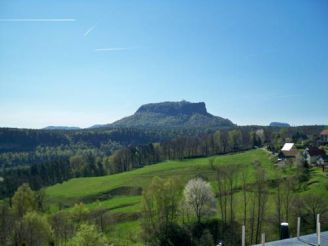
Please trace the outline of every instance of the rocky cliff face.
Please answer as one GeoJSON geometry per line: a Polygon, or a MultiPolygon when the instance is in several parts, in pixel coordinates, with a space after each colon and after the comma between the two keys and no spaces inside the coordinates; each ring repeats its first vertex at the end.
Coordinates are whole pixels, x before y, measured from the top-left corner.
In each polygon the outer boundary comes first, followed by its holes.
{"type": "Polygon", "coordinates": [[[271,122],[269,126],[274,127],[289,127],[291,126],[287,123],[281,122],[271,122]]]}
{"type": "Polygon", "coordinates": [[[206,109],[205,102],[193,103],[185,101],[180,101],[182,102],[170,102],[154,103],[142,105],[136,112],[137,113],[156,113],[173,116],[182,114],[183,115],[201,114],[205,115],[208,114],[206,109]]]}
{"type": "Polygon", "coordinates": [[[134,115],[126,117],[111,124],[108,126],[123,127],[167,127],[165,128],[175,127],[184,128],[182,127],[193,128],[226,128],[235,126],[229,119],[225,119],[217,116],[214,116],[207,112],[205,102],[193,103],[185,101],[181,101],[179,102],[166,102],[146,104],[141,106],[134,115]]]}

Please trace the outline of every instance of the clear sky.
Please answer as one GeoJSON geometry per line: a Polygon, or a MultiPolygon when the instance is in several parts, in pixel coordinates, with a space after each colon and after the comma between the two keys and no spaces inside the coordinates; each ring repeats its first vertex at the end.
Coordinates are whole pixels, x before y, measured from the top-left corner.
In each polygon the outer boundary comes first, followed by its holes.
{"type": "Polygon", "coordinates": [[[0,0],[0,126],[38,128],[50,125],[71,125],[85,127],[101,123],[108,123],[133,113],[141,104],[153,102],[186,100],[194,102],[204,101],[210,113],[227,118],[240,125],[251,124],[268,124],[272,121],[288,122],[293,125],[328,123],[328,1],[324,0],[220,1],[164,0],[160,1],[126,0],[89,0],[38,0],[0,0]]]}

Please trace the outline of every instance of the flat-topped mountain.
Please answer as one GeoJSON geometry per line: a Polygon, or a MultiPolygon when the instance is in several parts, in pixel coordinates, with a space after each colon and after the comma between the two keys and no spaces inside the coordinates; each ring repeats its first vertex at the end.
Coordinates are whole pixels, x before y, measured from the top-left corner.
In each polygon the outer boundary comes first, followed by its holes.
{"type": "Polygon", "coordinates": [[[143,105],[135,112],[138,113],[158,113],[162,114],[176,116],[174,115],[186,114],[184,115],[200,114],[204,115],[208,114],[206,108],[205,103],[203,102],[195,103],[191,103],[186,101],[182,101],[180,102],[170,102],[152,103],[143,105]]]}
{"type": "Polygon", "coordinates": [[[48,126],[41,129],[46,130],[77,130],[81,129],[81,128],[73,126],[48,126]]]}
{"type": "Polygon", "coordinates": [[[274,127],[290,127],[290,124],[282,122],[271,122],[269,126],[274,127]]]}
{"type": "Polygon", "coordinates": [[[131,115],[106,126],[125,127],[196,127],[215,128],[213,127],[222,128],[231,127],[235,125],[228,119],[225,119],[221,117],[215,116],[207,112],[206,106],[204,102],[194,103],[184,101],[178,102],[166,102],[146,104],[141,106],[132,116],[131,115]]]}

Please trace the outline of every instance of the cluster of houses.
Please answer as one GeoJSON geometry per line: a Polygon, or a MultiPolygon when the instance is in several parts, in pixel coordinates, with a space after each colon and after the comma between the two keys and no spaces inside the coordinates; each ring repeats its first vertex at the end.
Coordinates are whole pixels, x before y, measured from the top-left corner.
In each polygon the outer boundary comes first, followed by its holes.
{"type": "MultiPolygon", "coordinates": [[[[312,146],[305,148],[302,154],[303,154],[303,158],[305,162],[309,165],[322,167],[324,171],[326,167],[327,171],[328,169],[328,156],[323,148],[320,148],[316,146],[312,146]]],[[[294,158],[299,154],[299,150],[296,147],[294,143],[285,143],[281,150],[279,156],[277,156],[281,159],[287,159],[294,158]]],[[[323,130],[320,134],[320,139],[319,143],[323,145],[328,143],[328,130],[323,130]]]]}

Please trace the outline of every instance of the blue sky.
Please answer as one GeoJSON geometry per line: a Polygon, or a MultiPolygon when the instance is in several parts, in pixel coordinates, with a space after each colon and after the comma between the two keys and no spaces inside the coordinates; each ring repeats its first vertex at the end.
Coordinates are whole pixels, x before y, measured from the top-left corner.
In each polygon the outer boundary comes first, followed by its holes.
{"type": "Polygon", "coordinates": [[[204,101],[210,113],[227,118],[240,125],[251,124],[268,124],[272,121],[288,122],[293,125],[314,124],[328,124],[328,1],[297,0],[247,1],[166,1],[120,0],[114,1],[48,0],[1,0],[0,5],[0,126],[38,128],[50,125],[73,125],[85,127],[100,123],[108,123],[133,113],[142,103],[186,100],[195,102],[204,101]]]}

